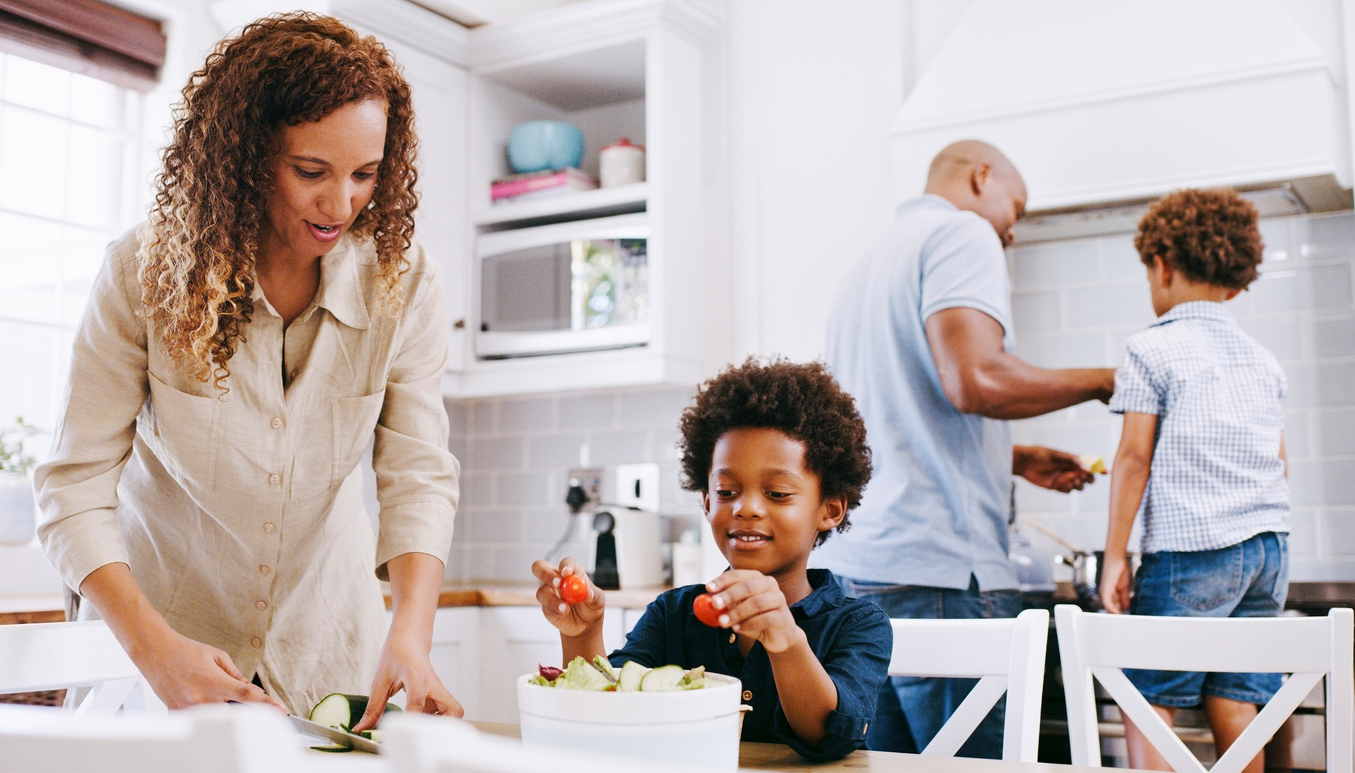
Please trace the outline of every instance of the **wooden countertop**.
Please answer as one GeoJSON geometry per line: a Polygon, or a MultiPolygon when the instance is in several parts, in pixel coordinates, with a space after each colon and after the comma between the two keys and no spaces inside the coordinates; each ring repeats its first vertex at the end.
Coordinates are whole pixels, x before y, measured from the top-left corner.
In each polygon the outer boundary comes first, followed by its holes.
{"type": "MultiPolygon", "coordinates": [[[[462,607],[539,606],[535,596],[537,585],[492,584],[448,584],[443,587],[439,599],[439,608],[462,607]]],[[[644,608],[667,588],[652,588],[604,591],[608,606],[615,608],[644,608]]],[[[386,600],[388,609],[391,601],[387,594],[386,600]]]]}
{"type": "MultiPolygon", "coordinates": [[[[857,751],[838,761],[827,763],[812,763],[806,761],[788,747],[781,744],[742,742],[740,746],[739,766],[741,770],[782,771],[867,771],[875,773],[1075,773],[1079,771],[1104,773],[1104,769],[1044,763],[1009,763],[1001,761],[935,757],[887,752],[857,751]]],[[[520,738],[519,725],[473,721],[470,723],[483,732],[510,738],[520,738]]]]}

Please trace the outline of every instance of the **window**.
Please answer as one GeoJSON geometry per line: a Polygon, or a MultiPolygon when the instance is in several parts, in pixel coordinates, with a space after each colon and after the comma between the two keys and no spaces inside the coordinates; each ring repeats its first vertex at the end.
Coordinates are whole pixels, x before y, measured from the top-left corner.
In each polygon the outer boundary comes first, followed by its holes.
{"type": "Polygon", "coordinates": [[[141,99],[138,92],[11,54],[0,54],[0,425],[9,424],[18,415],[48,431],[54,427],[64,396],[73,336],[108,242],[142,218],[133,210],[136,190],[133,169],[141,99]]]}

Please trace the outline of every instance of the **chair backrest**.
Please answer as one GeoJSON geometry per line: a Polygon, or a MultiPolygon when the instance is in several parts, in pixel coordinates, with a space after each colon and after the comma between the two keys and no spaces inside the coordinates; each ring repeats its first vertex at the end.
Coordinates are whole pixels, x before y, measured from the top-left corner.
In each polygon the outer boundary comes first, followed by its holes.
{"type": "Polygon", "coordinates": [[[1291,675],[1244,732],[1212,767],[1212,773],[1239,773],[1258,753],[1307,695],[1326,677],[1327,770],[1331,773],[1352,773],[1352,734],[1355,729],[1355,682],[1353,678],[1355,615],[1350,609],[1333,609],[1327,617],[1241,618],[1194,618],[1088,614],[1073,606],[1059,605],[1055,610],[1074,766],[1100,765],[1100,745],[1092,678],[1103,687],[1177,773],[1205,773],[1205,769],[1124,675],[1122,668],[1249,673],[1281,672],[1291,675]]]}
{"type": "Polygon", "coordinates": [[[710,769],[645,759],[638,760],[621,756],[562,747],[531,745],[481,732],[467,722],[406,712],[383,719],[390,770],[412,773],[561,773],[633,773],[641,769],[647,773],[696,773],[710,769]]]}
{"type": "Polygon", "coordinates": [[[1005,761],[1037,762],[1041,700],[1049,619],[1047,610],[1025,610],[1017,618],[970,620],[934,619],[892,619],[894,642],[889,671],[892,676],[945,677],[976,677],[980,680],[923,751],[923,755],[954,756],[1005,692],[1007,696],[1003,757],[1005,761]]]}
{"type": "Polygon", "coordinates": [[[142,710],[157,713],[165,710],[103,620],[81,622],[10,625],[0,626],[0,694],[79,688],[91,688],[75,711],[79,714],[113,714],[121,708],[132,711],[142,710]]]}
{"type": "Polygon", "coordinates": [[[253,773],[265,771],[303,771],[312,766],[290,725],[280,713],[264,707],[216,704],[163,715],[75,716],[57,709],[15,706],[0,707],[0,773],[43,771],[100,771],[104,773],[253,773]]]}

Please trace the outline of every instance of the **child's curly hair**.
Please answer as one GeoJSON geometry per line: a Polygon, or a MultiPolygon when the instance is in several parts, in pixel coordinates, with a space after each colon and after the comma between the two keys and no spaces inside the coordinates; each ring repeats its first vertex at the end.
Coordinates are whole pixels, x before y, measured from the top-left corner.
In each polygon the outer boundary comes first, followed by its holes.
{"type": "Polygon", "coordinates": [[[1192,280],[1241,291],[1258,277],[1257,266],[1261,263],[1263,246],[1257,223],[1258,214],[1254,206],[1230,189],[1205,190],[1185,189],[1168,194],[1154,203],[1139,223],[1134,245],[1144,263],[1151,266],[1154,256],[1160,256],[1166,264],[1181,271],[1192,280]]]}
{"type": "Polygon", "coordinates": [[[279,132],[286,127],[319,120],[347,105],[373,99],[383,103],[388,117],[384,151],[372,199],[352,224],[351,235],[374,241],[386,313],[394,314],[403,304],[398,279],[408,266],[403,254],[411,247],[416,204],[415,138],[411,89],[387,49],[373,37],[362,37],[338,19],[300,12],[270,16],[248,24],[238,36],[223,41],[190,78],[175,113],[172,139],[163,152],[163,162],[139,254],[143,311],[160,329],[167,353],[199,381],[213,380],[220,389],[229,374],[228,362],[238,348],[252,314],[255,262],[273,188],[270,165],[279,132]]]}
{"type": "MultiPolygon", "coordinates": [[[[819,478],[822,497],[845,497],[848,511],[858,506],[872,472],[871,452],[866,443],[866,427],[855,407],[854,399],[843,391],[822,362],[800,364],[777,358],[764,365],[751,356],[741,365],[729,367],[699,388],[693,405],[684,411],[680,421],[683,485],[686,490],[707,493],[715,445],[727,431],[744,428],[767,428],[779,431],[805,445],[805,466],[819,478]]],[[[847,516],[835,529],[840,533],[850,527],[847,516]]],[[[826,530],[816,538],[816,547],[828,538],[826,530]]]]}

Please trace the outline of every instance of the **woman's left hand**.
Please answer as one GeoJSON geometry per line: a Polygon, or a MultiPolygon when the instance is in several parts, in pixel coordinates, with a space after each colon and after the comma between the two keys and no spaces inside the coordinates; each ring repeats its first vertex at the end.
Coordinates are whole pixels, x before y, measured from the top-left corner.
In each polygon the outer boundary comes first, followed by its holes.
{"type": "Polygon", "coordinates": [[[372,686],[368,706],[360,722],[351,729],[356,733],[375,728],[389,698],[403,689],[406,695],[406,711],[462,718],[464,709],[444,686],[432,667],[427,647],[400,635],[393,629],[383,649],[372,686]]]}

